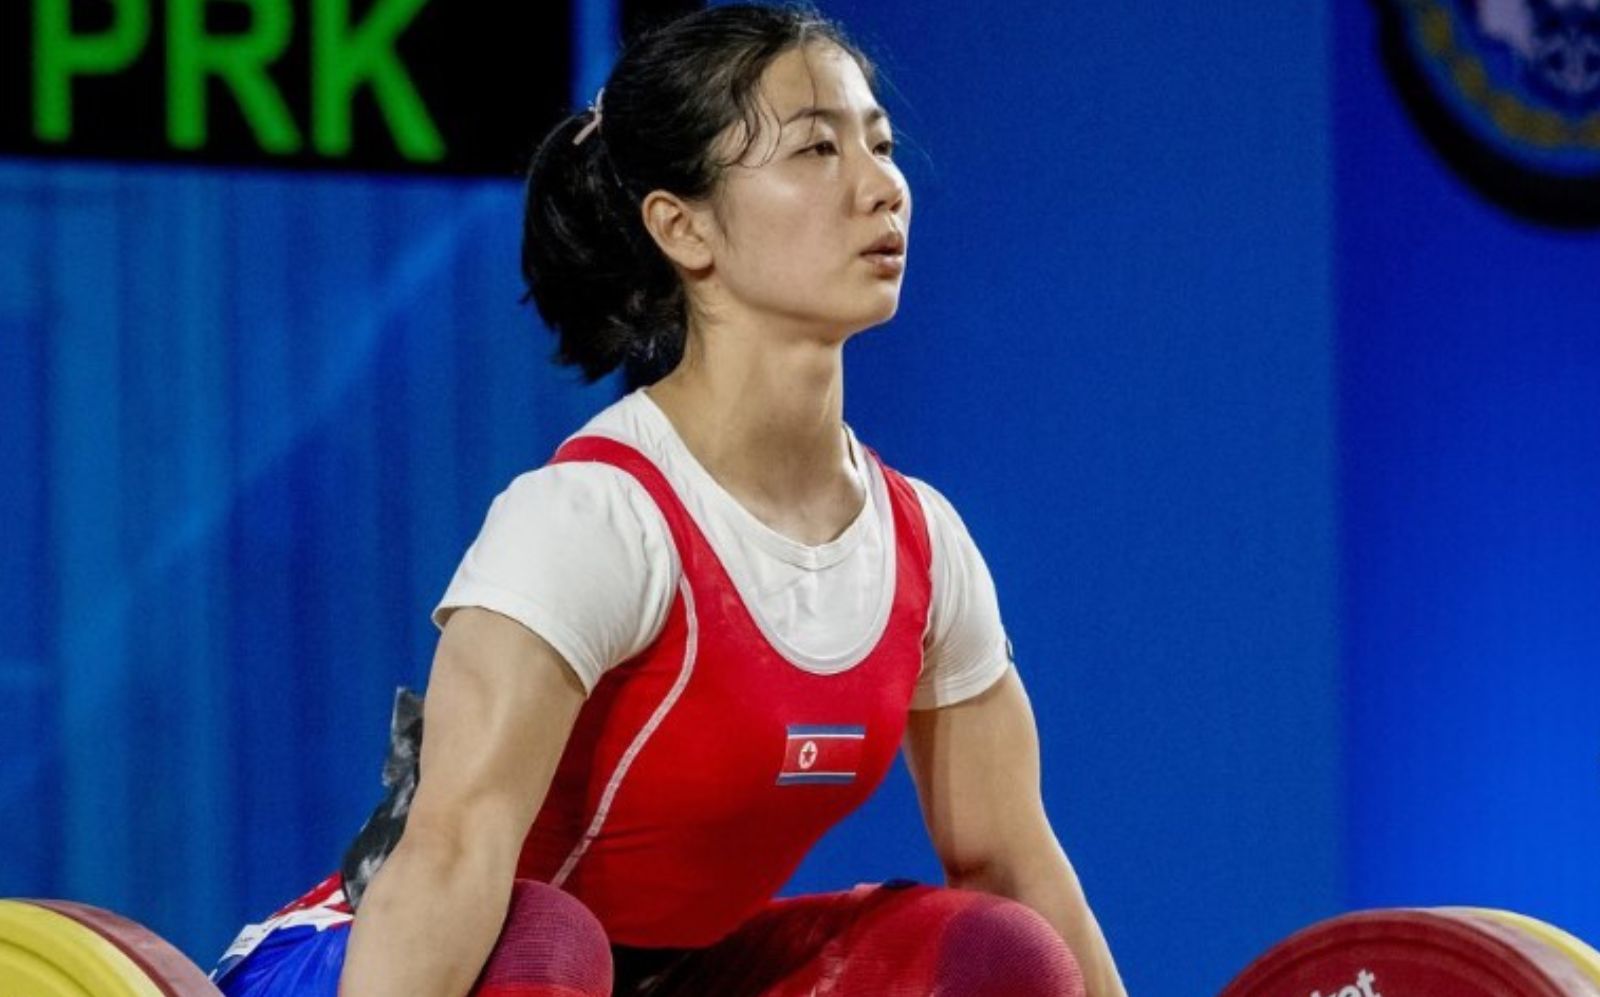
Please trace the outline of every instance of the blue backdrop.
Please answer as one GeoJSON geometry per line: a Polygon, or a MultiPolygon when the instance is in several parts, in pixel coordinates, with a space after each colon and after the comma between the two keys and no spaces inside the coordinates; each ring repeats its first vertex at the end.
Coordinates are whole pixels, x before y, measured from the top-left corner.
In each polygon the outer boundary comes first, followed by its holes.
{"type": "MultiPolygon", "coordinates": [[[[824,4],[882,59],[917,206],[902,313],[848,348],[847,419],[888,461],[949,494],[987,555],[1042,729],[1046,801],[1136,994],[1208,994],[1283,934],[1351,906],[1469,902],[1512,906],[1600,937],[1596,793],[1600,429],[1595,240],[1520,226],[1475,199],[1413,134],[1378,67],[1371,11],[1361,4],[1261,5],[1238,17],[1166,4],[1010,4],[1005,13],[840,1],[824,4]]],[[[236,930],[324,875],[375,799],[392,687],[424,681],[434,636],[426,617],[495,493],[616,394],[614,381],[585,389],[546,362],[551,343],[517,301],[518,188],[510,183],[250,173],[0,161],[0,455],[14,471],[0,481],[0,690],[8,699],[0,756],[0,894],[72,896],[138,917],[207,965],[236,930]]],[[[894,875],[938,877],[903,770],[818,848],[787,891],[831,889],[894,875]]],[[[599,85],[607,9],[588,3],[575,101],[599,85]]]]}
{"type": "Polygon", "coordinates": [[[1353,905],[1476,903],[1525,909],[1600,943],[1600,798],[1595,777],[1600,745],[1600,461],[1600,240],[1594,232],[1557,234],[1522,223],[1478,199],[1420,139],[1374,60],[1376,22],[1365,4],[1339,4],[1337,17],[1336,196],[1345,679],[1349,898],[1353,905]]]}
{"type": "Polygon", "coordinates": [[[5,813],[27,815],[0,828],[0,893],[57,894],[103,904],[150,922],[199,958],[218,949],[243,917],[265,913],[331,862],[375,801],[394,685],[424,680],[434,632],[426,617],[493,495],[513,475],[542,458],[603,397],[604,387],[583,392],[544,362],[545,346],[517,307],[517,191],[504,185],[11,164],[0,168],[0,227],[9,235],[0,280],[6,362],[0,365],[0,416],[11,473],[0,487],[0,520],[7,534],[0,588],[11,626],[0,632],[5,688],[19,721],[0,725],[5,813]]]}

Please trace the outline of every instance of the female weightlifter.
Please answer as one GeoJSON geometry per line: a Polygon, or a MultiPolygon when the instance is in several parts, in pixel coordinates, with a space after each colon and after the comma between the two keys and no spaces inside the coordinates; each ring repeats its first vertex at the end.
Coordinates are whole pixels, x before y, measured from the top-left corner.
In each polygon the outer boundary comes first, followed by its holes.
{"type": "Polygon", "coordinates": [[[844,423],[843,344],[897,312],[912,204],[868,60],[835,25],[808,9],[736,5],[697,11],[630,44],[590,109],[559,124],[536,152],[528,177],[522,270],[541,317],[559,336],[558,357],[594,380],[625,364],[667,373],[598,413],[542,467],[517,477],[495,501],[433,616],[442,631],[425,699],[418,780],[397,841],[366,884],[339,873],[239,938],[213,975],[235,997],[293,994],[734,997],[1125,994],[1107,944],[1042,807],[1035,719],[1010,655],[988,569],[955,511],[933,487],[890,470],[844,423]],[[812,845],[875,789],[902,746],[947,886],[896,880],[820,895],[773,899],[812,845]]]}

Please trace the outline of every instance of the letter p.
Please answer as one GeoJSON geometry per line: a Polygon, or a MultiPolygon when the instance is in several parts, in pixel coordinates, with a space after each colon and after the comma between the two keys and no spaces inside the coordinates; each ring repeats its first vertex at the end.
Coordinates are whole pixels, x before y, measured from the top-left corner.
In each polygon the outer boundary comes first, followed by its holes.
{"type": "Polygon", "coordinates": [[[111,27],[101,33],[75,35],[71,29],[71,0],[34,0],[34,91],[33,112],[35,136],[42,141],[63,142],[70,138],[72,129],[71,83],[79,75],[109,75],[126,69],[143,49],[149,36],[150,20],[148,0],[109,0],[113,11],[111,27]]]}

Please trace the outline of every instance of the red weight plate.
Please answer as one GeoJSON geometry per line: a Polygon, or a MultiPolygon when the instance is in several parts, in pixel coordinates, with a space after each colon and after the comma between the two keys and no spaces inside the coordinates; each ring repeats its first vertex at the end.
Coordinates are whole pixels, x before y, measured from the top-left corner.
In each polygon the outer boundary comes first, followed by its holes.
{"type": "Polygon", "coordinates": [[[31,899],[25,902],[54,911],[83,925],[113,944],[143,970],[154,984],[168,997],[220,997],[220,992],[204,973],[177,949],[154,933],[135,922],[107,910],[71,901],[31,899]]]}
{"type": "Polygon", "coordinates": [[[1472,907],[1474,908],[1440,908],[1442,912],[1472,914],[1509,925],[1545,943],[1569,958],[1596,988],[1600,990],[1600,953],[1581,939],[1549,923],[1518,913],[1501,909],[1472,907]]]}
{"type": "Polygon", "coordinates": [[[1430,911],[1440,916],[1448,917],[1475,927],[1518,949],[1526,958],[1538,965],[1562,988],[1562,993],[1574,997],[1600,997],[1600,987],[1570,958],[1531,932],[1484,915],[1461,909],[1439,908],[1430,911]]]}
{"type": "Polygon", "coordinates": [[[1552,975],[1519,948],[1470,923],[1420,910],[1372,910],[1343,915],[1301,930],[1260,957],[1222,991],[1221,997],[1497,997],[1572,997],[1552,975]]]}

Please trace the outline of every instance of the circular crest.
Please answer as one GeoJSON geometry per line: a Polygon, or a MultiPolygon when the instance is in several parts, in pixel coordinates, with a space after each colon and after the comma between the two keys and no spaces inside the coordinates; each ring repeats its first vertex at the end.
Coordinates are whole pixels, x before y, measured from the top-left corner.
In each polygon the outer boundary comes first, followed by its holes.
{"type": "Polygon", "coordinates": [[[1398,9],[1412,50],[1431,88],[1471,134],[1534,173],[1567,180],[1600,181],[1600,0],[1391,0],[1398,9]]]}

